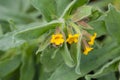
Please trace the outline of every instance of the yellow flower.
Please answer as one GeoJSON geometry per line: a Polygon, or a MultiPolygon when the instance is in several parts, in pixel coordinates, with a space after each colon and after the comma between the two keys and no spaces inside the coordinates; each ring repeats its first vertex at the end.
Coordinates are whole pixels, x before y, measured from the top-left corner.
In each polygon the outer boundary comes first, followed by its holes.
{"type": "Polygon", "coordinates": [[[54,45],[59,45],[63,43],[64,42],[63,35],[61,34],[53,34],[51,39],[50,42],[51,43],[56,44],[54,45]]]}
{"type": "Polygon", "coordinates": [[[94,48],[89,47],[85,47],[85,49],[83,53],[86,55],[88,55],[88,53],[94,48]]]}
{"type": "Polygon", "coordinates": [[[79,34],[75,34],[73,35],[69,34],[67,39],[66,42],[68,42],[70,44],[74,43],[72,42],[76,43],[78,42],[78,40],[79,34]]]}
{"type": "Polygon", "coordinates": [[[95,39],[97,35],[97,33],[94,33],[94,35],[90,37],[90,41],[87,43],[92,46],[94,43],[95,39]]]}

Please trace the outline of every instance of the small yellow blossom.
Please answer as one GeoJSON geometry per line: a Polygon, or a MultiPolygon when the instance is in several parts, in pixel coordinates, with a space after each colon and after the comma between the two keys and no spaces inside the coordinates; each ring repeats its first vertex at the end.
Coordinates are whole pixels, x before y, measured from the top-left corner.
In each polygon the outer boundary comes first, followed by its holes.
{"type": "Polygon", "coordinates": [[[54,45],[59,45],[63,43],[64,42],[63,35],[61,34],[53,34],[51,39],[50,42],[51,43],[56,44],[54,45]]]}
{"type": "Polygon", "coordinates": [[[95,39],[97,35],[97,33],[94,33],[94,35],[90,37],[90,41],[87,43],[92,46],[94,43],[95,39]]]}
{"type": "Polygon", "coordinates": [[[85,47],[85,49],[83,53],[86,55],[88,55],[88,53],[94,48],[89,47],[85,47]]]}
{"type": "Polygon", "coordinates": [[[76,43],[78,42],[78,40],[79,34],[75,34],[73,35],[69,34],[67,39],[66,42],[68,42],[70,44],[74,43],[72,42],[76,43]]]}

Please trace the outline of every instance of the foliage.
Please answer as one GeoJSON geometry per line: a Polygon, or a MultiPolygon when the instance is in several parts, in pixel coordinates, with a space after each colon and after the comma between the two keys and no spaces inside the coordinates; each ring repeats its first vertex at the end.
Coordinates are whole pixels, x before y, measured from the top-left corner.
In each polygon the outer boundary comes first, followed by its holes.
{"type": "Polygon", "coordinates": [[[0,80],[90,80],[94,79],[97,80],[117,80],[119,79],[120,53],[120,36],[119,38],[120,30],[120,4],[120,0],[89,0],[91,1],[85,0],[0,0],[0,80]],[[92,47],[90,52],[85,56],[84,50],[87,45],[83,46],[84,42],[85,35],[89,33],[91,35],[95,33],[97,34],[95,41],[93,40],[94,45],[89,45],[89,47],[92,47]],[[54,44],[50,42],[52,35],[61,33],[63,35],[64,41],[59,45],[54,44]],[[77,34],[77,38],[75,35],[72,36],[71,34],[77,34]],[[64,40],[66,40],[74,40],[68,42],[64,40]]]}

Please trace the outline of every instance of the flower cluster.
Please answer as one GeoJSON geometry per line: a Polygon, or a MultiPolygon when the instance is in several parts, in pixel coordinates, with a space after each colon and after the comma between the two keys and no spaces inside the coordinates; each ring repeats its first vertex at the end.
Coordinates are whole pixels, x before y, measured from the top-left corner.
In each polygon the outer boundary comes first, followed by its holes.
{"type": "MultiPolygon", "coordinates": [[[[60,34],[53,34],[51,40],[49,41],[53,44],[57,45],[57,46],[62,44],[65,40],[63,39],[63,35],[59,33],[60,34]]],[[[71,35],[73,34],[69,34],[67,40],[65,41],[69,43],[70,44],[79,42],[78,41],[78,39],[79,35],[77,34],[71,35]]]]}
{"type": "Polygon", "coordinates": [[[84,36],[87,38],[82,39],[84,48],[84,52],[82,52],[86,55],[88,55],[88,53],[92,50],[94,49],[91,47],[95,42],[95,39],[97,35],[97,33],[94,33],[94,35],[90,35],[90,34],[86,32],[85,34],[84,32],[84,36]],[[88,38],[88,42],[87,40],[88,38]]]}
{"type": "Polygon", "coordinates": [[[56,31],[52,36],[50,42],[52,44],[56,46],[57,46],[61,45],[65,42],[71,45],[71,44],[75,43],[76,45],[79,41],[81,43],[80,46],[81,44],[81,49],[84,55],[88,55],[88,54],[92,49],[93,51],[93,46],[95,42],[95,39],[97,35],[97,33],[94,33],[92,36],[88,31],[89,29],[93,29],[92,30],[94,29],[85,22],[86,21],[81,20],[77,22],[74,22],[70,21],[66,22],[66,26],[65,27],[66,31],[64,34],[64,31],[58,27],[57,26],[56,31]],[[66,39],[66,35],[67,33],[67,37],[66,39]]]}
{"type": "MultiPolygon", "coordinates": [[[[61,45],[65,42],[69,43],[67,44],[77,43],[79,40],[78,41],[79,37],[81,38],[79,34],[68,34],[68,39],[67,37],[66,41],[64,37],[66,37],[62,35],[64,34],[58,33],[54,34],[53,34],[51,38],[50,43],[51,43],[57,46],[61,45]]],[[[97,33],[95,33],[92,35],[88,34],[90,33],[84,32],[81,34],[83,36],[81,40],[82,40],[82,44],[84,51],[82,52],[86,55],[88,55],[88,53],[92,50],[94,49],[91,47],[95,42],[95,40],[97,33]]]]}

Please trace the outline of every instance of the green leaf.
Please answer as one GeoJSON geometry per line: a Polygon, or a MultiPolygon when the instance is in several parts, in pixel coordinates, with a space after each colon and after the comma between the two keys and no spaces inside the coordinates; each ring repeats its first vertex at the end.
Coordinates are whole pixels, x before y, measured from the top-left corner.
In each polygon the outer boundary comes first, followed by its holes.
{"type": "Polygon", "coordinates": [[[113,4],[116,8],[120,10],[120,4],[119,6],[120,2],[119,0],[113,0],[113,4]]]}
{"type": "MultiPolygon", "coordinates": [[[[33,52],[34,49],[30,47],[28,49],[27,48],[25,52],[23,49],[22,58],[22,64],[20,70],[20,80],[28,80],[26,79],[31,80],[33,80],[35,72],[35,70],[34,65],[35,67],[34,62],[35,64],[34,60],[33,56],[34,56],[32,52],[33,52]]],[[[25,46],[24,45],[24,47],[25,47],[25,46]]]]}
{"type": "Polygon", "coordinates": [[[35,21],[33,17],[27,14],[18,12],[11,11],[11,10],[5,7],[0,5],[0,12],[1,10],[0,15],[1,16],[0,19],[2,21],[6,21],[11,20],[15,21],[15,22],[20,24],[21,23],[25,23],[23,24],[28,23],[34,21],[35,21]]]}
{"type": "Polygon", "coordinates": [[[76,44],[71,44],[70,48],[70,52],[73,59],[75,63],[75,67],[76,65],[75,70],[75,71],[77,74],[81,74],[80,70],[80,66],[81,56],[80,45],[80,41],[76,44]]]}
{"type": "Polygon", "coordinates": [[[98,8],[91,6],[92,8],[92,12],[90,16],[89,17],[90,20],[88,21],[93,21],[99,19],[100,20],[104,20],[105,16],[105,14],[98,8]]]}
{"type": "Polygon", "coordinates": [[[119,61],[118,70],[120,73],[120,63],[119,61]]]}
{"type": "Polygon", "coordinates": [[[58,16],[60,17],[63,12],[67,6],[71,1],[72,0],[55,0],[56,2],[57,11],[56,11],[58,16]]]}
{"type": "Polygon", "coordinates": [[[8,33],[6,32],[10,32],[10,30],[9,23],[4,21],[1,21],[0,19],[0,23],[2,30],[3,34],[8,33]]]}
{"type": "Polygon", "coordinates": [[[69,66],[70,67],[74,67],[75,65],[75,64],[74,60],[73,60],[69,50],[68,51],[68,47],[66,43],[65,43],[63,48],[61,48],[61,53],[65,62],[65,64],[69,66]]]}
{"type": "Polygon", "coordinates": [[[40,44],[38,50],[37,49],[36,53],[37,55],[40,51],[41,52],[47,48],[50,44],[50,39],[53,32],[51,31],[48,33],[46,33],[41,36],[38,40],[38,41],[40,44]],[[47,39],[46,40],[46,38],[47,38],[47,39]]]}
{"type": "Polygon", "coordinates": [[[32,4],[39,10],[41,11],[41,12],[44,16],[47,21],[51,21],[51,20],[59,18],[68,4],[72,1],[70,0],[32,0],[32,4]],[[47,5],[47,6],[46,7],[46,5],[47,5]]]}
{"type": "Polygon", "coordinates": [[[91,15],[92,11],[92,7],[90,6],[83,6],[79,8],[78,8],[72,16],[72,20],[76,22],[91,15]]]}
{"type": "Polygon", "coordinates": [[[87,3],[89,1],[87,0],[75,0],[75,4],[73,5],[72,10],[74,10],[83,5],[87,3]]]}
{"type": "Polygon", "coordinates": [[[17,29],[17,27],[15,25],[14,21],[10,20],[9,19],[10,30],[13,31],[17,29]]]}
{"type": "MultiPolygon", "coordinates": [[[[19,40],[15,38],[17,37],[14,37],[15,34],[19,32],[23,32],[21,31],[29,29],[36,27],[37,25],[41,25],[39,24],[27,24],[29,25],[22,26],[13,32],[10,32],[0,37],[0,42],[1,46],[0,44],[0,50],[4,51],[9,49],[12,48],[19,46],[24,43],[24,41],[19,39],[19,40]]],[[[31,34],[29,32],[29,38],[31,34]]],[[[21,35],[22,35],[22,34],[21,33],[21,35]]]]}
{"type": "Polygon", "coordinates": [[[71,68],[67,66],[64,64],[63,64],[57,68],[52,74],[48,80],[75,80],[82,76],[83,75],[79,75],[75,72],[74,68],[71,68]]]}
{"type": "Polygon", "coordinates": [[[79,37],[79,40],[76,46],[76,66],[75,71],[77,74],[81,74],[80,70],[80,66],[81,56],[81,50],[80,52],[81,45],[81,41],[79,37]]]}
{"type": "Polygon", "coordinates": [[[63,61],[61,54],[63,52],[59,50],[58,52],[57,50],[57,53],[55,57],[53,59],[52,56],[55,51],[55,49],[53,46],[52,48],[48,47],[41,53],[40,60],[41,64],[43,65],[45,72],[50,72],[55,70],[63,61]]]}
{"type": "Polygon", "coordinates": [[[4,35],[3,34],[3,31],[1,25],[0,26],[0,36],[4,35]]]}
{"type": "Polygon", "coordinates": [[[14,37],[13,36],[14,32],[6,34],[4,36],[0,37],[0,50],[4,51],[9,49],[12,48],[16,47],[22,44],[23,43],[25,42],[23,41],[19,41],[15,43],[14,41],[14,37]]]}
{"type": "Polygon", "coordinates": [[[104,9],[106,7],[107,7],[108,4],[113,2],[114,1],[116,0],[102,0],[100,1],[96,1],[89,4],[92,5],[94,7],[98,7],[104,9]]]}
{"type": "Polygon", "coordinates": [[[20,65],[21,61],[21,57],[22,56],[18,55],[14,57],[13,58],[4,60],[5,61],[0,61],[0,78],[3,78],[8,75],[15,71],[20,65]]]}
{"type": "Polygon", "coordinates": [[[1,54],[2,54],[0,57],[0,61],[1,61],[14,57],[17,53],[18,55],[19,51],[17,49],[13,48],[2,52],[1,50],[1,54]]]}
{"type": "Polygon", "coordinates": [[[67,19],[65,18],[69,18],[70,14],[79,7],[83,5],[89,1],[87,0],[73,0],[66,8],[61,16],[61,17],[67,19]]]}
{"type": "Polygon", "coordinates": [[[120,21],[119,23],[120,19],[120,12],[115,9],[112,5],[109,5],[109,10],[106,17],[105,18],[105,22],[107,29],[108,33],[112,36],[113,39],[119,43],[120,43],[120,35],[119,37],[120,31],[119,32],[120,28],[119,25],[120,27],[120,21]]]}
{"type": "Polygon", "coordinates": [[[110,60],[116,58],[118,55],[119,57],[119,52],[120,48],[116,43],[110,42],[111,43],[104,46],[101,48],[94,50],[89,53],[89,55],[85,56],[86,55],[82,55],[81,63],[80,68],[82,69],[80,69],[82,74],[84,74],[84,75],[97,68],[110,60]]]}
{"type": "Polygon", "coordinates": [[[33,27],[20,31],[15,34],[15,39],[18,38],[16,39],[29,40],[34,39],[39,37],[46,32],[47,32],[51,29],[57,28],[56,27],[61,25],[61,22],[57,21],[52,21],[54,22],[47,23],[43,25],[40,25],[33,27]]]}
{"type": "Polygon", "coordinates": [[[0,38],[0,50],[3,50],[4,51],[10,48],[15,46],[13,42],[13,37],[12,35],[11,37],[12,33],[10,33],[5,35],[1,37],[0,38]]]}
{"type": "Polygon", "coordinates": [[[9,0],[0,0],[0,5],[5,7],[11,10],[12,11],[18,12],[20,9],[20,3],[19,5],[20,1],[21,0],[14,0],[16,1],[12,0],[11,1],[9,0]],[[15,4],[14,5],[14,3],[15,3],[15,4]]]}
{"type": "Polygon", "coordinates": [[[112,60],[112,61],[107,63],[99,70],[95,73],[91,75],[87,74],[89,75],[86,75],[86,79],[88,80],[92,78],[98,78],[112,72],[116,71],[118,67],[118,62],[120,61],[120,57],[118,57],[112,60]]]}
{"type": "Polygon", "coordinates": [[[100,80],[117,80],[116,75],[115,77],[115,73],[110,73],[106,75],[99,78],[97,79],[100,80]]]}
{"type": "Polygon", "coordinates": [[[51,76],[51,72],[46,72],[44,68],[44,66],[40,65],[39,68],[40,68],[39,73],[39,80],[49,80],[47,79],[51,76]]]}
{"type": "Polygon", "coordinates": [[[5,7],[10,10],[16,12],[21,12],[22,10],[22,12],[27,10],[28,9],[30,5],[30,1],[28,0],[14,0],[16,1],[12,0],[0,0],[0,5],[5,7]]]}
{"type": "Polygon", "coordinates": [[[90,30],[91,34],[92,33],[96,32],[97,34],[97,36],[105,35],[107,32],[105,22],[106,21],[100,20],[99,19],[94,21],[89,22],[89,25],[93,27],[93,30],[90,30]]]}
{"type": "MultiPolygon", "coordinates": [[[[31,6],[30,1],[31,0],[20,0],[21,2],[21,3],[20,7],[22,8],[20,8],[22,12],[27,12],[27,11],[30,7],[31,6]]],[[[19,2],[19,4],[20,4],[20,3],[19,2]]]]}

